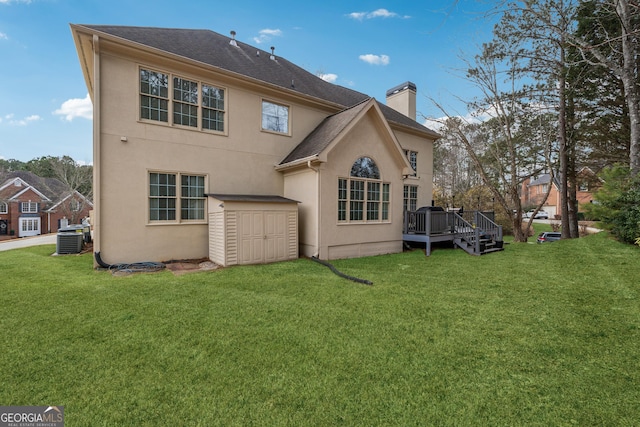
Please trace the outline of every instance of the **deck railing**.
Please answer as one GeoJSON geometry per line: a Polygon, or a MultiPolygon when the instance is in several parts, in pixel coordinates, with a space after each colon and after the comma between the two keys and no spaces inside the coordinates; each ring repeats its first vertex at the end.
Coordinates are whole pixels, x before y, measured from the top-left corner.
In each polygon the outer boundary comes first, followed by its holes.
{"type": "Polygon", "coordinates": [[[456,214],[455,217],[455,236],[463,240],[470,246],[474,247],[473,252],[476,253],[480,253],[480,238],[481,232],[480,228],[476,227],[471,223],[466,220],[460,215],[456,214]]]}
{"type": "Polygon", "coordinates": [[[403,234],[425,234],[429,235],[467,233],[478,228],[479,234],[491,236],[495,241],[502,241],[502,227],[498,225],[493,221],[495,213],[491,212],[470,211],[464,212],[462,216],[455,212],[423,210],[421,211],[404,211],[403,234]]]}
{"type": "Polygon", "coordinates": [[[427,210],[425,211],[404,211],[404,234],[427,234],[431,235],[435,234],[450,233],[454,230],[454,212],[434,211],[427,210]]]}
{"type": "Polygon", "coordinates": [[[476,228],[480,229],[484,236],[485,235],[491,236],[494,241],[503,241],[502,226],[498,225],[494,222],[494,212],[482,212],[476,211],[474,214],[474,221],[476,228]]]}

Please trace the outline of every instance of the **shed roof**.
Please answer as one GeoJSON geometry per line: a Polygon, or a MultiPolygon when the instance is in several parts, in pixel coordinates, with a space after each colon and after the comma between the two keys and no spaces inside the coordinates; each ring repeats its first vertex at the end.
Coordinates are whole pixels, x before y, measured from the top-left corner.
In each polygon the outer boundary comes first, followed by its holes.
{"type": "Polygon", "coordinates": [[[212,197],[218,200],[225,202],[243,202],[266,203],[299,203],[298,201],[275,195],[259,195],[237,194],[222,194],[215,193],[211,194],[207,194],[207,196],[212,197]]]}

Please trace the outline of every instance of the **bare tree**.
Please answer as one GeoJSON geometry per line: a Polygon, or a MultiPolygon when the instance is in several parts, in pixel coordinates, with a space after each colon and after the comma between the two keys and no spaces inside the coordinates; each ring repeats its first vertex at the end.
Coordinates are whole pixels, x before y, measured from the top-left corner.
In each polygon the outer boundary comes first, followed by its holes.
{"type": "Polygon", "coordinates": [[[62,196],[63,201],[59,206],[60,211],[69,219],[71,223],[78,224],[82,218],[80,218],[81,213],[88,204],[92,198],[92,167],[77,164],[71,157],[66,156],[58,158],[49,158],[52,177],[56,178],[63,183],[66,189],[66,194],[62,196]]]}

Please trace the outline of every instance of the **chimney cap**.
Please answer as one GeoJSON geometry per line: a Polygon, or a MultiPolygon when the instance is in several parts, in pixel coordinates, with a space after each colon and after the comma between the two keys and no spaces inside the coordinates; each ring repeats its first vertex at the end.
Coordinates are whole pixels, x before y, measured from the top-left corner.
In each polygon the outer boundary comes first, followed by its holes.
{"type": "Polygon", "coordinates": [[[405,90],[411,90],[415,92],[417,91],[417,87],[416,86],[413,82],[407,81],[388,90],[387,89],[386,96],[388,97],[396,93],[398,93],[405,90]]]}

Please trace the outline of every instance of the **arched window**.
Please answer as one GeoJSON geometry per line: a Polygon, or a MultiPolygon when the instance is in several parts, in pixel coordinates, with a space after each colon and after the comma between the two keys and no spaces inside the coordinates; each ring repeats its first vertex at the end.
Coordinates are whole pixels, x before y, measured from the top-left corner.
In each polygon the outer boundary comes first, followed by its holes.
{"type": "Polygon", "coordinates": [[[380,179],[380,175],[379,170],[375,162],[371,158],[367,157],[361,157],[356,160],[353,164],[351,169],[350,176],[359,178],[380,179]]]}
{"type": "Polygon", "coordinates": [[[360,157],[353,164],[348,178],[338,178],[338,221],[343,222],[380,222],[389,221],[390,184],[381,181],[379,168],[371,157],[360,157]]]}
{"type": "Polygon", "coordinates": [[[0,214],[7,214],[8,212],[8,207],[7,203],[3,202],[0,202],[0,214]]]}

